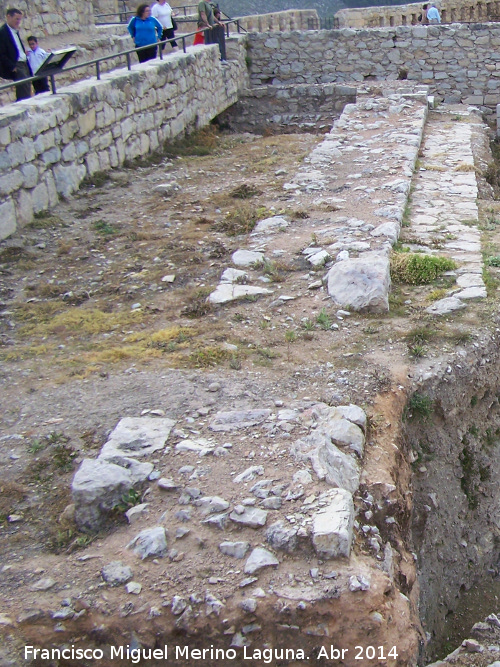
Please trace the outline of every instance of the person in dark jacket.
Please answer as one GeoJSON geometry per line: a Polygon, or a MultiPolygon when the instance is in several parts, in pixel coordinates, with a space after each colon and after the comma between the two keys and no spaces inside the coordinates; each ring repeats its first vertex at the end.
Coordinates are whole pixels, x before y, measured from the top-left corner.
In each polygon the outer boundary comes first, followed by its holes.
{"type": "MultiPolygon", "coordinates": [[[[23,16],[21,10],[14,8],[9,8],[6,13],[6,23],[0,27],[0,76],[14,81],[18,81],[32,76],[25,49],[19,34],[19,30],[23,16]]],[[[16,85],[16,97],[17,101],[31,97],[31,82],[16,85]]]]}
{"type": "Polygon", "coordinates": [[[137,7],[136,15],[131,20],[128,25],[128,30],[134,41],[136,48],[151,45],[151,47],[143,49],[137,52],[138,60],[142,63],[157,57],[157,42],[161,40],[162,36],[163,28],[160,22],[151,15],[151,7],[147,4],[142,4],[137,7]]]}

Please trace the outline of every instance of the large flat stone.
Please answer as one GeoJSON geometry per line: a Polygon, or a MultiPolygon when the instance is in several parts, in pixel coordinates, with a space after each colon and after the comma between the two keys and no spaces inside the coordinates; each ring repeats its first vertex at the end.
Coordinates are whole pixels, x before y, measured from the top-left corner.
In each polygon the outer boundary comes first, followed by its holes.
{"type": "Polygon", "coordinates": [[[136,457],[148,455],[164,447],[175,421],[166,418],[141,417],[137,418],[126,417],[120,421],[110,435],[108,440],[101,450],[99,459],[108,459],[118,456],[136,457]]]}
{"type": "Polygon", "coordinates": [[[389,268],[389,261],[388,256],[373,252],[366,252],[361,257],[337,262],[329,271],[327,276],[328,284],[328,293],[336,304],[359,312],[385,312],[389,310],[388,295],[391,282],[389,268]]]}

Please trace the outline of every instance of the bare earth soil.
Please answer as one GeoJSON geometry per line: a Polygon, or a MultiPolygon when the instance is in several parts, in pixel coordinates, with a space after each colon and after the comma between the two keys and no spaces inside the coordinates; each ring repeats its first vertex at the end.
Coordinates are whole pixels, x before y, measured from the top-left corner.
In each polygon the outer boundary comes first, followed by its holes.
{"type": "MultiPolygon", "coordinates": [[[[416,354],[412,331],[427,324],[422,312],[430,292],[441,286],[392,286],[390,314],[374,316],[340,313],[322,287],[323,267],[313,271],[300,250],[315,243],[315,223],[332,211],[308,199],[299,209],[282,187],[322,137],[310,135],[253,136],[208,132],[173,148],[156,163],[136,163],[88,184],[75,196],[0,245],[0,379],[2,400],[0,450],[0,569],[2,597],[0,617],[6,633],[5,664],[14,664],[24,640],[53,642],[48,626],[28,625],[20,633],[13,623],[22,613],[42,607],[54,611],[67,599],[80,600],[74,611],[88,610],[118,629],[131,614],[137,616],[130,627],[154,635],[155,617],[174,594],[188,596],[206,588],[208,579],[219,576],[219,591],[229,598],[242,568],[222,560],[215,547],[222,537],[208,530],[172,539],[184,522],[172,517],[179,505],[153,486],[145,499],[155,520],[170,511],[169,547],[176,547],[167,562],[141,564],[139,598],[122,590],[103,587],[99,569],[109,560],[137,561],[123,546],[140,528],[126,525],[120,510],[106,533],[90,535],[77,531],[69,513],[71,479],[81,459],[95,457],[120,418],[151,413],[176,420],[177,434],[209,438],[208,421],[218,409],[306,407],[320,401],[332,405],[353,403],[363,406],[371,420],[364,480],[384,479],[384,469],[394,464],[393,440],[398,431],[397,419],[411,384],[418,374],[445,362],[446,355],[475,338],[478,329],[490,326],[495,302],[490,300],[455,317],[432,324],[434,334],[416,354]],[[237,248],[260,249],[249,233],[257,220],[281,214],[292,224],[265,246],[265,264],[246,269],[252,279],[273,293],[217,307],[206,303],[237,248]],[[40,594],[32,586],[45,576],[56,580],[54,587],[40,594]],[[193,555],[187,567],[184,553],[193,555]]],[[[287,433],[254,431],[221,436],[220,444],[230,444],[248,466],[265,459],[277,481],[288,482],[287,433]]],[[[233,502],[246,497],[228,485],[235,468],[230,453],[227,457],[154,459],[163,477],[176,476],[181,465],[194,465],[194,486],[233,502]]],[[[274,580],[267,571],[257,586],[306,583],[310,574],[285,558],[287,565],[274,580]]],[[[383,608],[386,593],[373,585],[374,609],[383,608]]],[[[354,564],[362,566],[366,548],[358,539],[354,564]]],[[[406,619],[394,619],[394,642],[404,630],[406,619]]],[[[492,245],[496,244],[496,226],[487,231],[492,245]]],[[[354,611],[345,611],[347,623],[356,623],[354,611]]],[[[318,566],[317,559],[307,556],[311,568],[318,566]]],[[[489,216],[497,204],[488,201],[489,216]]]]}

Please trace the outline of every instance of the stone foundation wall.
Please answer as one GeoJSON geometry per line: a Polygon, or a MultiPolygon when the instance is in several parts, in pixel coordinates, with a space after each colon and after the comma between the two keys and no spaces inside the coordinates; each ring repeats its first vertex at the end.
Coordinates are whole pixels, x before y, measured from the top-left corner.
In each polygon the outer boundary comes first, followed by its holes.
{"type": "Polygon", "coordinates": [[[329,131],[334,120],[340,117],[346,104],[356,103],[356,88],[331,84],[315,85],[281,86],[265,86],[252,89],[242,94],[238,102],[220,115],[221,122],[226,123],[236,131],[262,132],[267,129],[276,132],[314,132],[329,131]]]}
{"type": "Polygon", "coordinates": [[[368,80],[407,79],[425,84],[440,100],[493,107],[500,102],[500,25],[495,23],[465,25],[400,27],[392,29],[353,30],[349,29],[326,31],[255,34],[248,35],[252,85],[293,83],[298,84],[360,82],[368,80]]]}
{"type": "Polygon", "coordinates": [[[244,37],[233,46],[231,66],[222,68],[219,62],[218,47],[194,47],[186,54],[179,53],[165,60],[135,66],[133,71],[119,70],[104,75],[101,81],[82,81],[60,89],[60,94],[35,97],[0,109],[0,238],[6,238],[19,226],[29,223],[35,214],[56,204],[60,196],[68,197],[78,189],[83,179],[99,171],[107,171],[129,160],[160,148],[164,142],[183,134],[187,129],[203,127],[226,108],[237,101],[240,88],[249,87],[245,60],[244,37]]]}
{"type": "MultiPolygon", "coordinates": [[[[403,5],[348,9],[343,9],[335,13],[336,27],[341,28],[346,27],[357,28],[408,25],[414,25],[418,23],[418,17],[422,12],[422,2],[403,5]]],[[[500,0],[489,2],[476,2],[472,0],[446,0],[446,3],[436,3],[440,12],[442,23],[500,20],[500,0]]]]}
{"type": "Polygon", "coordinates": [[[0,15],[1,23],[4,24],[7,8],[14,7],[20,9],[24,15],[22,26],[22,34],[23,38],[32,33],[39,37],[50,35],[56,35],[73,31],[90,30],[94,27],[93,5],[89,0],[35,0],[31,2],[24,0],[0,0],[0,15]]]}

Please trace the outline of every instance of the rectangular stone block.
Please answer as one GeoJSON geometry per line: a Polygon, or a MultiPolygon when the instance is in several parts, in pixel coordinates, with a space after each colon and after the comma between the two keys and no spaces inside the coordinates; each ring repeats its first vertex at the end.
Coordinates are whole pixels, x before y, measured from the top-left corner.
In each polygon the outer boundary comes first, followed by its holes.
{"type": "Polygon", "coordinates": [[[330,505],[316,514],[313,519],[312,538],[314,548],[318,556],[323,559],[332,559],[342,557],[349,558],[351,548],[353,533],[354,507],[351,493],[343,489],[335,489],[332,494],[330,505]]]}
{"type": "Polygon", "coordinates": [[[15,232],[17,224],[15,207],[12,199],[10,199],[0,205],[0,240],[3,240],[15,232]]]}

